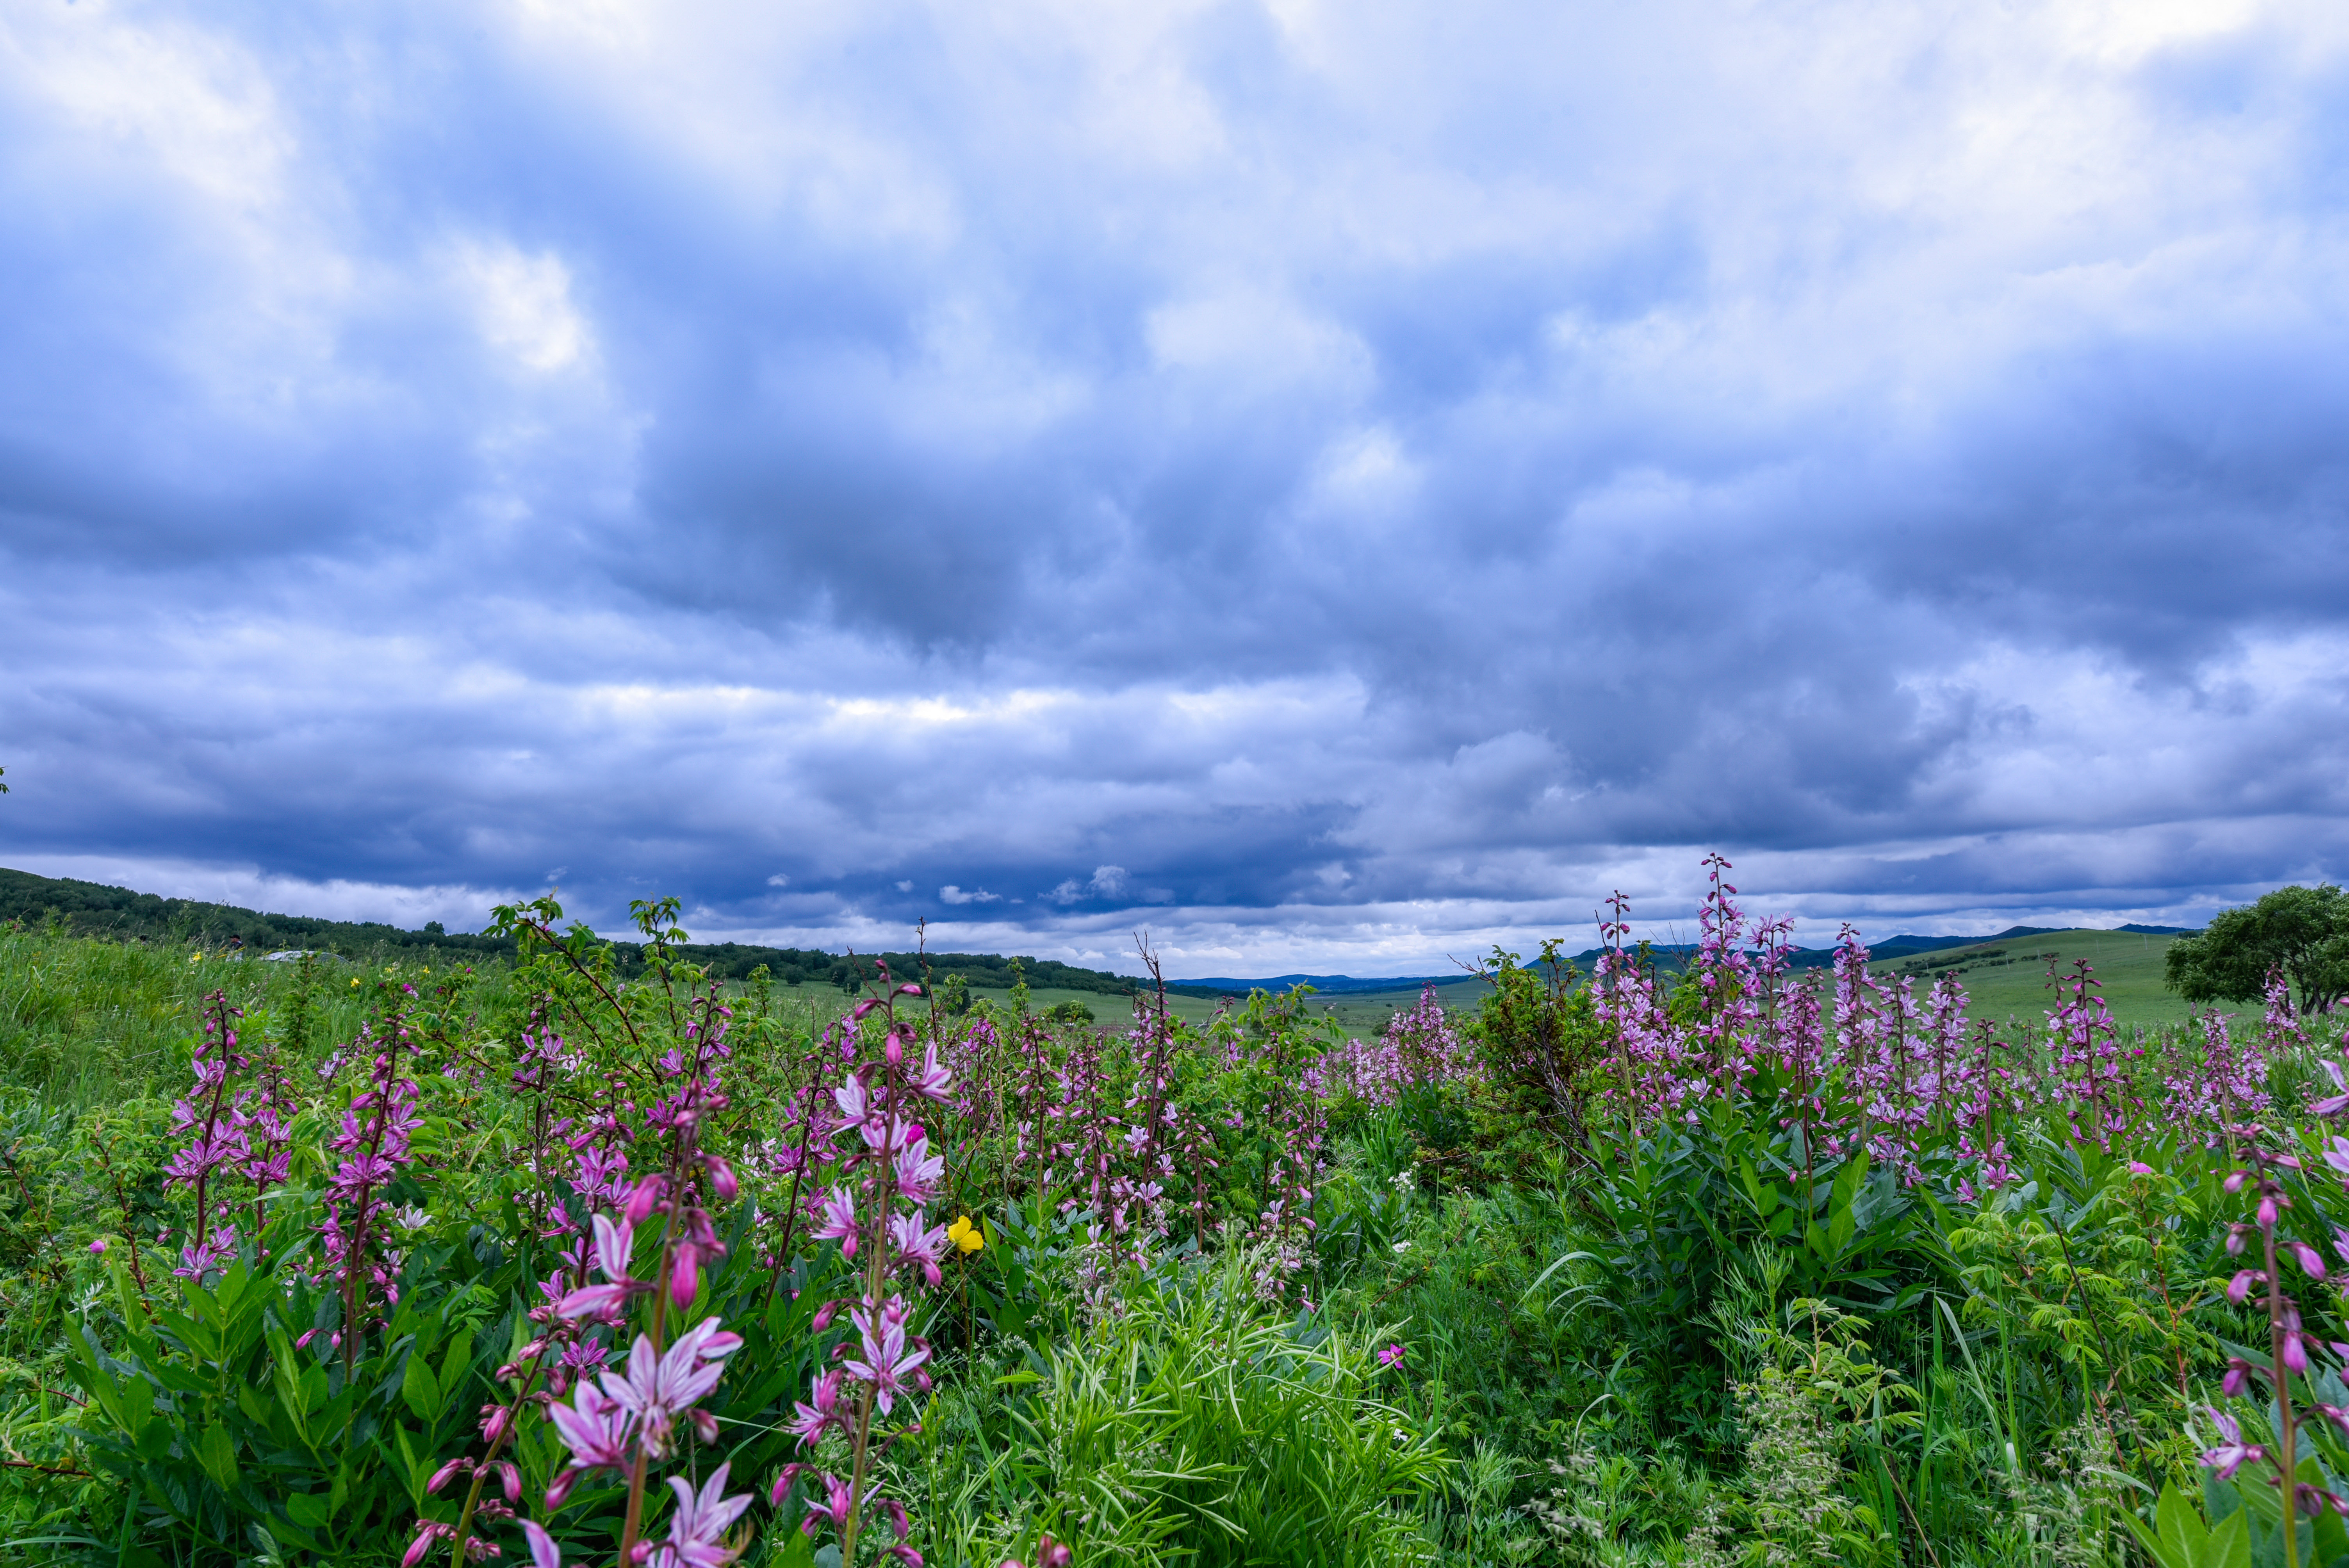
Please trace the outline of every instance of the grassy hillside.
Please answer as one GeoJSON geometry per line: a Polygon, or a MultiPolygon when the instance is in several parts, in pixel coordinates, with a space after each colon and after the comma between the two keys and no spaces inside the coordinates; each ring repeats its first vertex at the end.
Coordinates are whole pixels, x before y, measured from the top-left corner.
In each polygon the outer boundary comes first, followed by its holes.
{"type": "Polygon", "coordinates": [[[2063,972],[2068,975],[2075,959],[2087,958],[2115,1018],[2125,1025],[2172,1023],[2186,1018],[2194,1010],[2162,985],[2164,956],[2175,937],[2075,928],[1894,959],[1872,966],[1878,973],[1916,975],[1920,992],[1940,975],[1954,971],[1970,995],[1969,1015],[2002,1022],[2011,1016],[2035,1017],[2053,1004],[2046,985],[2047,954],[2054,954],[2063,972]]]}

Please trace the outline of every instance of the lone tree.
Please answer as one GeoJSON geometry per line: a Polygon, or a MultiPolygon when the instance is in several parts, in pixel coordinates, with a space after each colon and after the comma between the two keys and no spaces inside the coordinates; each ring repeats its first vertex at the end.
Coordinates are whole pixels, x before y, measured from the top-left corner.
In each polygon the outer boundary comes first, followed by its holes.
{"type": "Polygon", "coordinates": [[[2166,955],[2166,984],[2189,1002],[2255,1000],[2263,995],[2270,973],[2281,970],[2296,990],[2302,1012],[2325,1012],[2349,994],[2349,898],[2339,886],[2328,883],[2313,888],[2292,885],[2267,893],[2251,906],[2225,911],[2213,918],[2201,934],[2175,941],[2166,955]]]}

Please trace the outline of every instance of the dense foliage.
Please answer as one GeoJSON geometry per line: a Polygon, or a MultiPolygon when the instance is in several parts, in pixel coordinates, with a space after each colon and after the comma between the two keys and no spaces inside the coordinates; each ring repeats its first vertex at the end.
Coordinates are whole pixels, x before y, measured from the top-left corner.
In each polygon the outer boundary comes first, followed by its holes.
{"type": "Polygon", "coordinates": [[[946,993],[917,952],[854,997],[717,977],[690,958],[671,903],[639,905],[636,965],[543,902],[502,912],[494,964],[273,965],[31,928],[0,937],[0,1539],[15,1560],[80,1563],[2328,1563],[2349,1561],[2349,1329],[2335,1286],[2349,1261],[2340,1042],[2271,983],[2262,1014],[2148,1033],[2116,1025],[2085,968],[2053,976],[2044,1018],[2002,1028],[1968,1018],[1957,979],[1881,978],[1848,943],[1830,973],[1790,966],[1784,923],[1749,923],[1717,866],[1697,950],[1677,975],[1626,948],[1620,903],[1588,975],[1559,952],[1496,955],[1473,1016],[1423,1000],[1374,1040],[1348,1039],[1300,994],[1253,996],[1192,1027],[1142,995],[1119,1028],[946,993]]]}
{"type": "Polygon", "coordinates": [[[2328,882],[2313,888],[2292,885],[2269,892],[2249,906],[2220,912],[2201,933],[2175,943],[2165,955],[2168,983],[2191,1002],[2248,1001],[2263,995],[2273,977],[2280,974],[2296,989],[2299,1007],[2307,1012],[2328,1012],[2349,993],[2349,895],[2328,882]]]}

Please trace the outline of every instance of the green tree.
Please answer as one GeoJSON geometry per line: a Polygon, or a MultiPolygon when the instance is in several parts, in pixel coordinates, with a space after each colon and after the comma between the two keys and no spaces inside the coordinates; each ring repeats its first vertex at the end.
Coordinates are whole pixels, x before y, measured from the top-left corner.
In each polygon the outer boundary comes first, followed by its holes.
{"type": "Polygon", "coordinates": [[[2270,974],[2280,969],[2296,990],[2302,1010],[2323,1013],[2349,994],[2349,899],[2339,886],[2326,883],[2312,888],[2293,884],[2270,892],[2250,906],[2225,911],[2213,918],[2202,934],[2175,941],[2166,956],[2166,984],[2189,1002],[2255,1000],[2263,995],[2270,974]]]}

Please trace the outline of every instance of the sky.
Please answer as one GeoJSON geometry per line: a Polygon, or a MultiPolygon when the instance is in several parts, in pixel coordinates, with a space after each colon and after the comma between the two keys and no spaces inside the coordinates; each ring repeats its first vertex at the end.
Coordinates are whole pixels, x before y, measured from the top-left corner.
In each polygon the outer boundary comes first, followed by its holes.
{"type": "Polygon", "coordinates": [[[2349,864],[2349,8],[2333,3],[1430,4],[581,0],[304,6],[20,0],[0,26],[0,865],[295,913],[479,928],[494,903],[546,891],[604,930],[636,898],[678,895],[693,934],[811,945],[1014,951],[1129,971],[1143,929],[1176,975],[1433,973],[1496,944],[1590,944],[1599,902],[1622,890],[1641,933],[1684,935],[1713,850],[1755,913],[1795,914],[1798,936],[2176,923],[2349,864]]]}

